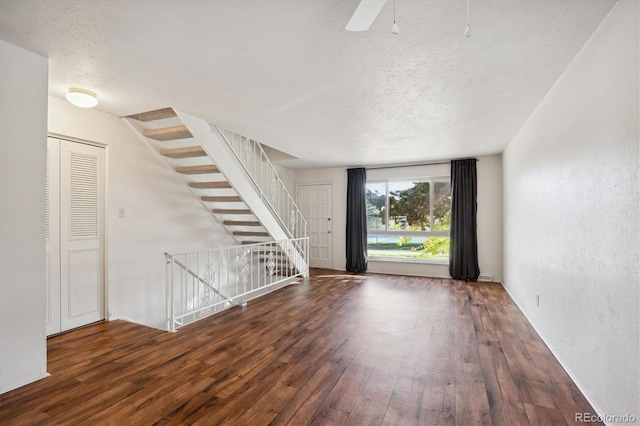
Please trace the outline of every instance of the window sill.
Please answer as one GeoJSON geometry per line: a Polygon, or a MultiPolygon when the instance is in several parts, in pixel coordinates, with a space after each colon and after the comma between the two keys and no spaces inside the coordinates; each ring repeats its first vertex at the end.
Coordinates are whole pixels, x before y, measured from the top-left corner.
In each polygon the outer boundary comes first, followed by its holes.
{"type": "Polygon", "coordinates": [[[417,259],[405,258],[383,257],[368,257],[369,262],[380,262],[399,263],[422,264],[428,264],[448,266],[449,264],[448,259],[417,259]]]}

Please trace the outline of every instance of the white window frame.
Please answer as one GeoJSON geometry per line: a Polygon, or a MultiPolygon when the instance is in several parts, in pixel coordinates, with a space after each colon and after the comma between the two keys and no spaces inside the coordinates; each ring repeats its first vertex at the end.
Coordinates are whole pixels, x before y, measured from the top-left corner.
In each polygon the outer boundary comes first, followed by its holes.
{"type": "MultiPolygon", "coordinates": [[[[385,236],[430,237],[450,237],[450,230],[444,231],[433,230],[434,193],[433,186],[435,182],[442,181],[450,182],[450,176],[433,176],[431,177],[413,177],[386,179],[377,179],[367,180],[366,184],[385,184],[385,230],[376,230],[367,228],[367,232],[368,236],[380,235],[385,236]],[[390,207],[389,184],[395,182],[429,182],[430,187],[429,196],[429,216],[431,221],[428,231],[389,230],[389,213],[390,207]]],[[[425,259],[386,257],[383,256],[369,255],[372,260],[388,260],[408,262],[443,263],[448,263],[448,260],[438,259],[425,259]]]]}

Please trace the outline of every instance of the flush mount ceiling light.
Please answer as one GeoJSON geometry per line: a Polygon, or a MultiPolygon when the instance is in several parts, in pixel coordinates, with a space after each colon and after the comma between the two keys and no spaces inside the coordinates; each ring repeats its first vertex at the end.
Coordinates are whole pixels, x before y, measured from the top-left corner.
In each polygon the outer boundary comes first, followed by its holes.
{"type": "Polygon", "coordinates": [[[97,95],[93,92],[83,89],[73,87],[69,89],[66,98],[69,102],[76,106],[83,108],[90,108],[94,107],[98,104],[97,95]]]}

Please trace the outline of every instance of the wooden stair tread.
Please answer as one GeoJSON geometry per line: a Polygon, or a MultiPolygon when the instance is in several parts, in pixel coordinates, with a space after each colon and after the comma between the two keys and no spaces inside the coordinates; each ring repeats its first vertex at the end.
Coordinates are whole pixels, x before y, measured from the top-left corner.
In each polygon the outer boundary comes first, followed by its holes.
{"type": "Polygon", "coordinates": [[[211,202],[242,202],[242,201],[241,197],[237,196],[205,196],[201,197],[202,201],[211,202]]]}
{"type": "Polygon", "coordinates": [[[214,181],[212,182],[189,182],[189,187],[193,188],[204,189],[211,189],[228,188],[232,188],[232,187],[229,182],[225,181],[214,181]]]}
{"type": "Polygon", "coordinates": [[[255,244],[264,243],[264,241],[242,241],[241,244],[244,245],[248,245],[255,244]]]}
{"type": "Polygon", "coordinates": [[[183,174],[193,175],[197,174],[220,173],[219,169],[214,165],[213,164],[209,165],[184,166],[175,167],[176,172],[183,174]]]}
{"type": "Polygon", "coordinates": [[[240,221],[227,220],[223,221],[223,224],[227,226],[261,226],[261,223],[257,221],[240,221]]]}
{"type": "Polygon", "coordinates": [[[152,139],[160,141],[164,141],[180,139],[189,138],[194,137],[185,125],[178,125],[169,127],[156,129],[146,129],[142,132],[144,136],[152,139]]]}
{"type": "Polygon", "coordinates": [[[213,209],[212,212],[216,214],[242,215],[251,214],[252,214],[251,210],[247,209],[213,209]]]}
{"type": "Polygon", "coordinates": [[[190,146],[192,147],[187,147],[168,149],[162,149],[160,152],[161,155],[172,158],[189,158],[196,157],[207,156],[206,152],[199,146],[190,146]]]}
{"type": "Polygon", "coordinates": [[[163,108],[161,109],[130,115],[126,117],[145,122],[159,120],[169,118],[176,117],[177,115],[173,109],[174,108],[163,108]]]}
{"type": "Polygon", "coordinates": [[[249,236],[266,237],[270,237],[270,234],[266,232],[243,231],[235,231],[234,230],[233,235],[240,236],[249,236]]]}

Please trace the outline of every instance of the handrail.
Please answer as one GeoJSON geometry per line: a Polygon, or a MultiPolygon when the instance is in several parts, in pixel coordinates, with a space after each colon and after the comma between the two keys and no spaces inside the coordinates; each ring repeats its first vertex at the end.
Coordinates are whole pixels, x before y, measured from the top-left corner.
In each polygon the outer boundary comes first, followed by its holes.
{"type": "Polygon", "coordinates": [[[292,283],[296,277],[308,277],[308,255],[309,237],[294,239],[288,239],[228,247],[205,249],[197,251],[177,253],[165,253],[167,301],[167,326],[170,331],[218,312],[235,305],[245,305],[248,300],[292,283]]]}
{"type": "MultiPolygon", "coordinates": [[[[171,259],[173,262],[183,269],[190,275],[195,278],[205,286],[209,291],[213,292],[226,299],[232,300],[226,296],[210,285],[205,279],[201,277],[181,262],[175,259],[174,255],[164,252],[167,259],[171,259]]],[[[167,260],[167,263],[170,263],[169,260],[167,260]]]]}
{"type": "MultiPolygon", "coordinates": [[[[246,249],[251,249],[255,248],[269,244],[273,245],[274,244],[279,245],[277,244],[292,241],[302,240],[305,238],[299,238],[295,239],[288,239],[272,241],[259,242],[248,244],[244,244],[231,246],[217,247],[206,248],[201,251],[227,250],[229,251],[233,250],[246,249]]],[[[189,252],[178,252],[170,253],[164,252],[165,255],[170,256],[174,256],[187,255],[195,252],[191,251],[189,252]]]]}
{"type": "Polygon", "coordinates": [[[307,237],[307,223],[295,202],[262,147],[257,141],[246,138],[231,131],[215,126],[217,131],[230,148],[251,179],[261,197],[271,209],[280,223],[288,233],[291,238],[307,237]],[[255,163],[255,152],[259,153],[259,168],[255,163]],[[266,165],[266,170],[262,168],[263,161],[266,165]],[[271,178],[269,182],[265,182],[265,174],[267,179],[271,178]],[[271,193],[270,197],[267,192],[271,193]]]}

